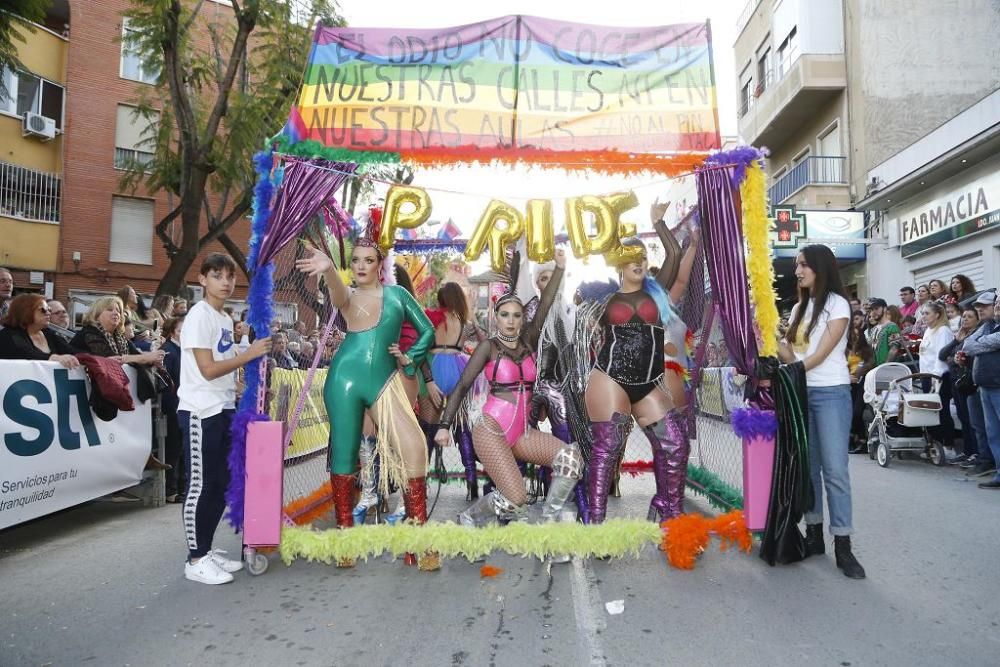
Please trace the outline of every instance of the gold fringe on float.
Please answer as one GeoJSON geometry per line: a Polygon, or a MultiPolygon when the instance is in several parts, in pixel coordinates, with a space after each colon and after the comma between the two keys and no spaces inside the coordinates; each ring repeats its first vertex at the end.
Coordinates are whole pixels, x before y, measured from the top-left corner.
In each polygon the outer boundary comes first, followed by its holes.
{"type": "MultiPolygon", "coordinates": [[[[409,403],[399,372],[395,372],[386,384],[376,401],[376,426],[378,434],[376,448],[380,458],[379,482],[379,491],[385,497],[390,496],[390,479],[399,489],[406,489],[409,476],[407,472],[401,445],[403,440],[399,426],[400,420],[410,420],[413,431],[423,433],[409,403]]],[[[420,450],[424,458],[420,470],[427,470],[427,449],[421,444],[420,450]]],[[[373,467],[374,456],[368,464],[373,467]]],[[[366,474],[374,474],[373,470],[369,469],[366,474]]]]}

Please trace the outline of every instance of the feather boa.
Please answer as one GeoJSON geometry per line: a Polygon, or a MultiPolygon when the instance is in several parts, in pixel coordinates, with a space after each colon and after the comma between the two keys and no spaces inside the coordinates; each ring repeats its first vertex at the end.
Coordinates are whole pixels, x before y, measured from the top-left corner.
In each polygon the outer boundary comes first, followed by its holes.
{"type": "Polygon", "coordinates": [[[752,546],[752,537],[746,525],[742,511],[734,510],[725,514],[711,518],[705,517],[699,514],[684,514],[668,520],[663,523],[662,549],[665,553],[670,564],[677,569],[693,570],[698,557],[707,547],[711,534],[715,534],[720,542],[720,551],[726,551],[733,545],[745,553],[749,553],[752,546]]]}
{"type": "Polygon", "coordinates": [[[436,552],[445,558],[464,558],[473,561],[499,551],[518,556],[542,559],[563,553],[582,558],[610,558],[637,557],[647,545],[662,545],[670,565],[682,569],[693,569],[698,556],[706,549],[711,534],[717,535],[722,552],[735,545],[742,552],[750,552],[753,539],[739,510],[711,518],[696,514],[685,514],[658,525],[644,520],[612,519],[600,524],[587,525],[575,522],[532,524],[518,522],[503,526],[469,528],[452,523],[430,523],[420,526],[409,523],[364,525],[345,530],[336,529],[317,531],[310,528],[287,526],[283,529],[279,550],[282,560],[289,566],[297,557],[329,564],[342,559],[365,560],[388,553],[398,558],[406,553],[436,552]]]}
{"type": "Polygon", "coordinates": [[[728,484],[716,475],[705,468],[688,464],[687,472],[687,487],[700,494],[705,496],[710,505],[718,509],[728,511],[734,509],[742,510],[744,501],[742,491],[728,484]]]}
{"type": "Polygon", "coordinates": [[[747,170],[758,160],[762,160],[770,153],[766,148],[760,149],[750,146],[741,146],[727,151],[720,151],[712,154],[705,159],[704,163],[706,167],[715,167],[730,166],[734,167],[731,181],[734,188],[738,188],[745,178],[747,170]]]}
{"type": "Polygon", "coordinates": [[[745,440],[752,440],[756,438],[772,439],[777,432],[778,422],[774,410],[761,410],[752,407],[737,409],[732,412],[731,421],[735,434],[745,440]]]}
{"type": "Polygon", "coordinates": [[[578,287],[577,291],[583,302],[601,302],[610,297],[613,293],[617,292],[620,286],[616,281],[609,279],[605,282],[597,281],[589,281],[581,283],[578,287]]]}
{"type": "MultiPolygon", "coordinates": [[[[268,150],[258,153],[253,160],[258,177],[254,190],[253,214],[248,265],[252,274],[247,300],[249,307],[249,324],[257,332],[268,332],[273,315],[270,297],[273,290],[273,264],[257,267],[257,262],[260,245],[269,223],[274,189],[271,173],[274,164],[273,151],[268,150]]],[[[261,363],[249,363],[244,370],[245,389],[231,428],[231,447],[228,459],[230,482],[225,494],[228,507],[226,519],[237,530],[242,528],[244,513],[246,428],[249,423],[268,418],[256,411],[257,395],[260,385],[261,363]]]]}
{"type": "Polygon", "coordinates": [[[660,525],[643,520],[611,519],[602,524],[589,526],[577,522],[534,524],[517,522],[504,526],[489,526],[482,528],[470,528],[451,523],[432,522],[419,526],[407,523],[392,526],[385,524],[357,526],[351,529],[318,531],[307,528],[286,526],[282,531],[280,554],[287,565],[297,558],[331,563],[342,558],[366,560],[388,552],[397,558],[407,553],[436,551],[446,558],[463,557],[471,561],[487,556],[494,551],[502,551],[509,554],[542,559],[557,554],[568,554],[586,558],[638,556],[645,546],[659,544],[662,538],[660,525]]]}
{"type": "Polygon", "coordinates": [[[746,171],[746,176],[740,185],[743,225],[747,246],[746,263],[750,293],[760,346],[760,353],[764,358],[777,356],[777,340],[780,317],[773,285],[775,281],[769,237],[771,222],[768,216],[766,180],[760,161],[754,161],[746,171]]]}
{"type": "Polygon", "coordinates": [[[246,442],[247,430],[250,423],[261,421],[269,421],[269,417],[265,414],[247,410],[241,410],[235,416],[230,426],[231,447],[228,459],[228,465],[230,473],[230,482],[225,494],[226,503],[228,507],[226,519],[236,530],[242,529],[244,518],[244,504],[246,477],[246,442]]]}

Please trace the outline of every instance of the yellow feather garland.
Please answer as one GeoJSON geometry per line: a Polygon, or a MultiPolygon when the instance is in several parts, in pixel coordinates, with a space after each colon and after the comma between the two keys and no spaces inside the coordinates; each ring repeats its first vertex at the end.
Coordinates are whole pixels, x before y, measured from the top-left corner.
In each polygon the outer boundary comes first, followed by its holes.
{"type": "Polygon", "coordinates": [[[774,275],[769,242],[770,219],[767,214],[766,178],[759,159],[747,171],[746,177],[740,187],[741,193],[744,230],[748,248],[747,269],[750,286],[750,296],[760,337],[760,356],[776,356],[779,319],[776,294],[773,287],[774,275]]]}

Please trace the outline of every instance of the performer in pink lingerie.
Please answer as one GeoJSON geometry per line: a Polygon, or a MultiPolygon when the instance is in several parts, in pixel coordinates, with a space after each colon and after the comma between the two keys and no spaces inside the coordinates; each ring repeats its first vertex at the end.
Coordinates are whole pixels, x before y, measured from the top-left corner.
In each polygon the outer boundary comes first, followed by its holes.
{"type": "MultiPolygon", "coordinates": [[[[563,278],[566,253],[557,249],[553,274],[542,295],[536,317],[525,325],[523,305],[512,289],[497,300],[494,306],[497,322],[497,333],[477,346],[454,390],[448,398],[445,411],[440,421],[435,441],[444,446],[450,442],[450,430],[458,408],[479,374],[483,374],[489,386],[489,393],[482,410],[482,419],[474,426],[472,434],[475,451],[496,488],[459,515],[459,523],[469,526],[481,526],[496,520],[507,521],[521,519],[525,513],[526,495],[524,479],[517,465],[519,460],[539,465],[551,465],[553,473],[551,487],[543,508],[543,518],[548,521],[556,520],[581,474],[583,461],[576,444],[565,444],[557,438],[529,427],[530,402],[537,373],[535,357],[540,331],[563,278]]],[[[515,253],[510,284],[516,285],[517,258],[515,253]]]]}

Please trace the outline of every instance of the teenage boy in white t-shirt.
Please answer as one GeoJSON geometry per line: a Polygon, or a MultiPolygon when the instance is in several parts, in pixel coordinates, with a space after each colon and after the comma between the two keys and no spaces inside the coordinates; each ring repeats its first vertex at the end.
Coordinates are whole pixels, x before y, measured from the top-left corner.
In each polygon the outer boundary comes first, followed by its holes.
{"type": "Polygon", "coordinates": [[[212,549],[212,538],[225,509],[225,492],[229,482],[228,457],[230,446],[230,427],[236,403],[236,370],[253,360],[269,353],[271,338],[259,338],[240,354],[233,340],[233,320],[221,310],[235,288],[236,264],[228,255],[214,253],[207,256],[200,269],[199,283],[204,287],[204,298],[188,311],[181,334],[181,380],[179,388],[177,417],[183,438],[189,489],[184,502],[183,520],[189,551],[184,573],[187,579],[207,584],[224,584],[233,580],[232,572],[242,569],[241,561],[226,559],[221,551],[212,549]]]}

